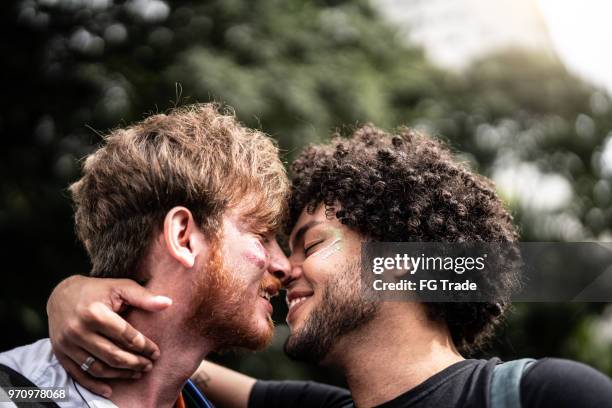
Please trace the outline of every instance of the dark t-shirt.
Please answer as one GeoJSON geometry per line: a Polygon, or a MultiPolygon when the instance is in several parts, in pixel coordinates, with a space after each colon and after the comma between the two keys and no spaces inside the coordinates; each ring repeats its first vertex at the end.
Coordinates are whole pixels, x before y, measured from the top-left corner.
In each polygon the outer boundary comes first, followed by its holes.
{"type": "MultiPolygon", "coordinates": [[[[520,388],[522,407],[527,408],[553,407],[557,408],[594,407],[612,407],[612,380],[598,371],[586,365],[573,361],[551,358],[545,358],[537,361],[529,367],[522,377],[520,388]]],[[[488,360],[465,360],[457,363],[436,374],[414,388],[378,406],[384,408],[416,407],[421,408],[472,408],[489,406],[489,384],[494,366],[501,361],[496,358],[488,360]]],[[[349,392],[345,389],[312,382],[288,381],[258,381],[253,388],[249,401],[249,408],[299,407],[308,408],[313,407],[346,408],[354,406],[349,392]]]]}

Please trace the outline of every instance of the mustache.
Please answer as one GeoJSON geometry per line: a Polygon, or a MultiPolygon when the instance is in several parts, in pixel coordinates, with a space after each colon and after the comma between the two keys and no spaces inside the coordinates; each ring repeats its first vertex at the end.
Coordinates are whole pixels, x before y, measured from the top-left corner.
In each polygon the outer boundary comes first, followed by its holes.
{"type": "Polygon", "coordinates": [[[263,291],[267,292],[273,295],[277,295],[282,285],[280,280],[274,276],[267,273],[262,280],[259,289],[263,291]]]}

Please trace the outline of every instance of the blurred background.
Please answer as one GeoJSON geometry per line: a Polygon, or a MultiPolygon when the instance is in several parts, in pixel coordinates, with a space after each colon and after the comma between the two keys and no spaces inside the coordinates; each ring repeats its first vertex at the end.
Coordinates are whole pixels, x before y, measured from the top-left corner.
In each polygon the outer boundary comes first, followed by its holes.
{"type": "MultiPolygon", "coordinates": [[[[232,105],[241,121],[277,138],[288,162],[306,144],[325,140],[335,129],[347,134],[354,125],[370,121],[388,129],[404,124],[423,129],[447,141],[458,154],[476,170],[494,179],[520,227],[523,241],[612,241],[612,55],[609,51],[611,7],[603,0],[377,0],[329,1],[268,0],[168,1],[158,0],[4,0],[0,5],[2,96],[0,100],[0,189],[0,232],[4,277],[0,290],[0,351],[47,336],[45,302],[53,286],[72,273],[87,273],[90,263],[74,236],[70,201],[65,187],[79,176],[80,159],[100,143],[100,134],[177,105],[214,100],[232,105]]],[[[518,304],[491,347],[476,357],[499,355],[505,358],[555,356],[578,359],[612,375],[612,307],[605,304],[531,304],[518,304]]],[[[282,355],[285,306],[279,301],[274,306],[279,329],[272,348],[264,353],[214,357],[230,366],[262,378],[310,378],[341,384],[335,373],[291,362],[282,355]]]]}

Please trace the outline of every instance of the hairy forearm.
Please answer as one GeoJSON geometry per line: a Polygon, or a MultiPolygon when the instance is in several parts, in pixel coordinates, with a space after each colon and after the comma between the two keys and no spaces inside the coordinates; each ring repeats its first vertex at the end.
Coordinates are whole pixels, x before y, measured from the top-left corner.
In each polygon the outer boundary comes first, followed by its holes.
{"type": "Polygon", "coordinates": [[[256,379],[213,363],[204,360],[192,377],[192,379],[207,397],[217,406],[222,408],[226,407],[233,408],[247,408],[249,396],[256,379]]]}

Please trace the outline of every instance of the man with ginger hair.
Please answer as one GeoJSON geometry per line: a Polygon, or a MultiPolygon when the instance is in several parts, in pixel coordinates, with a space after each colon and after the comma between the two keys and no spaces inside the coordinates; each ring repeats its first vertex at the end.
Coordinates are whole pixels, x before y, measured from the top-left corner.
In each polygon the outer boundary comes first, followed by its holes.
{"type": "MultiPolygon", "coordinates": [[[[69,188],[74,202],[76,232],[92,262],[92,276],[104,278],[132,278],[162,296],[149,303],[134,300],[132,304],[151,310],[159,310],[173,298],[173,306],[157,313],[135,308],[122,311],[130,326],[146,335],[123,333],[148,350],[148,358],[119,353],[112,357],[119,367],[137,363],[145,372],[136,374],[120,368],[108,369],[82,348],[74,356],[55,355],[48,338],[0,354],[1,373],[22,383],[40,387],[66,387],[69,395],[57,403],[61,406],[111,407],[116,406],[160,407],[195,405],[206,406],[207,400],[187,382],[190,392],[184,399],[181,390],[202,359],[211,351],[232,348],[260,349],[269,342],[273,333],[271,297],[276,294],[287,269],[286,260],[273,237],[285,210],[288,180],[276,146],[265,134],[240,125],[232,115],[221,113],[215,104],[202,104],[176,109],[166,114],[155,115],[129,127],[115,130],[105,138],[102,146],[87,157],[81,178],[69,188]],[[109,399],[94,394],[77,384],[60,365],[113,378],[113,392],[109,399]]],[[[117,304],[134,298],[134,294],[118,291],[116,295],[117,304]]]]}
{"type": "MultiPolygon", "coordinates": [[[[502,364],[498,358],[484,359],[465,358],[467,353],[485,344],[508,308],[516,270],[503,268],[487,276],[497,289],[492,302],[386,302],[360,286],[360,266],[361,244],[368,241],[393,242],[416,240],[424,242],[516,242],[518,236],[511,217],[488,180],[456,161],[447,147],[435,139],[406,129],[392,135],[369,125],[358,130],[349,139],[334,139],[328,143],[309,147],[301,153],[293,164],[293,181],[288,223],[291,270],[282,280],[287,292],[287,322],[291,332],[285,344],[285,351],[293,358],[338,368],[344,374],[350,391],[311,382],[281,381],[260,381],[204,361],[193,378],[221,406],[250,407],[318,407],[339,408],[380,406],[386,408],[535,407],[608,407],[612,399],[612,381],[603,374],[583,364],[561,359],[517,360],[502,364]]],[[[78,308],[88,309],[91,300],[78,295],[78,291],[99,287],[100,280],[85,278],[71,287],[61,284],[50,301],[51,328],[79,314],[78,308]],[[57,303],[73,305],[58,314],[57,303]]],[[[106,336],[112,333],[102,316],[94,312],[106,336]]],[[[71,354],[70,348],[56,338],[56,346],[71,354]]],[[[128,284],[126,280],[116,283],[120,287],[128,284]]],[[[83,338],[91,337],[85,329],[83,338]]]]}

